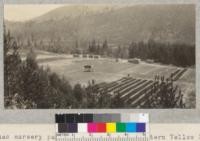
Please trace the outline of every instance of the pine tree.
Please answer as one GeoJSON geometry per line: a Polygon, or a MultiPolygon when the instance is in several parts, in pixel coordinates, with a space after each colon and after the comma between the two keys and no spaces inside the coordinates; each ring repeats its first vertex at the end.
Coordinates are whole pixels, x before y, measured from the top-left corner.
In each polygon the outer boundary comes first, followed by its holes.
{"type": "Polygon", "coordinates": [[[4,29],[4,91],[5,106],[7,106],[11,104],[12,98],[20,92],[20,86],[19,88],[20,80],[20,70],[19,72],[21,61],[18,51],[19,47],[13,37],[11,37],[10,32],[11,31],[6,32],[5,26],[4,29]]]}
{"type": "Polygon", "coordinates": [[[74,87],[73,92],[73,94],[78,102],[82,102],[83,96],[82,92],[83,92],[82,88],[80,84],[76,84],[74,87]]]}
{"type": "Polygon", "coordinates": [[[103,55],[107,55],[108,49],[108,44],[106,39],[103,43],[102,49],[103,51],[103,55]]]}
{"type": "Polygon", "coordinates": [[[158,81],[158,85],[157,85],[154,87],[153,87],[149,98],[147,103],[149,103],[144,107],[153,108],[183,108],[184,106],[182,94],[180,90],[178,92],[178,86],[174,86],[173,84],[173,80],[168,81],[170,80],[165,81],[164,82],[163,77],[160,77],[163,79],[160,81],[158,81]]]}
{"type": "Polygon", "coordinates": [[[118,93],[112,98],[112,102],[111,107],[116,108],[125,108],[125,104],[123,100],[122,101],[120,93],[118,93]]]}

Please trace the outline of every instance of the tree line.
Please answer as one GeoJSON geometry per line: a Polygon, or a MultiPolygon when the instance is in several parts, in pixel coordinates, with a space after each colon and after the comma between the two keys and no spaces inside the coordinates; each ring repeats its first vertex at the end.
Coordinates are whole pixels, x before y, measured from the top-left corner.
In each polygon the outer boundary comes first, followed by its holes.
{"type": "Polygon", "coordinates": [[[31,38],[27,40],[26,44],[21,42],[22,41],[18,41],[18,44],[20,44],[20,47],[25,49],[29,48],[30,49],[31,47],[56,53],[68,53],[77,54],[86,53],[99,55],[117,58],[134,58],[147,59],[151,59],[157,62],[165,64],[173,64],[173,65],[185,67],[190,66],[194,66],[195,64],[195,45],[184,44],[180,43],[163,43],[150,39],[146,42],[142,41],[138,42],[133,42],[128,45],[129,46],[120,45],[116,45],[110,46],[109,41],[105,40],[102,42],[98,42],[94,39],[90,41],[89,42],[89,43],[80,44],[77,40],[74,44],[74,47],[70,48],[66,47],[62,42],[61,38],[55,39],[51,39],[48,41],[42,41],[44,40],[36,41],[36,40],[33,35],[31,38]]]}
{"type": "Polygon", "coordinates": [[[178,43],[165,43],[157,42],[152,39],[150,39],[146,42],[142,42],[144,41],[138,42],[133,42],[128,46],[130,47],[120,46],[120,45],[116,47],[110,47],[107,40],[105,40],[101,45],[100,43],[93,40],[89,43],[88,50],[85,52],[87,53],[100,55],[117,58],[126,58],[124,59],[133,58],[139,58],[143,60],[151,59],[155,62],[166,64],[171,64],[173,65],[182,67],[195,66],[195,45],[184,44],[178,43]]]}
{"type": "Polygon", "coordinates": [[[129,58],[133,58],[150,59],[154,60],[155,62],[159,62],[165,64],[173,64],[173,65],[185,67],[190,66],[194,66],[195,64],[195,47],[194,45],[190,45],[175,43],[172,44],[168,43],[163,43],[155,42],[154,40],[150,40],[146,43],[142,42],[137,42],[139,43],[132,42],[129,47],[129,58]]]}
{"type": "Polygon", "coordinates": [[[110,47],[107,40],[106,40],[101,44],[94,39],[90,42],[89,41],[88,52],[86,53],[94,54],[98,55],[111,57],[118,58],[128,58],[128,54],[127,51],[128,51],[126,47],[120,45],[116,47],[110,47]]]}
{"type": "Polygon", "coordinates": [[[93,41],[89,42],[88,52],[93,54],[104,55],[108,55],[108,51],[109,51],[107,40],[104,41],[102,45],[100,45],[99,41],[97,44],[95,40],[91,40],[93,41]]]}

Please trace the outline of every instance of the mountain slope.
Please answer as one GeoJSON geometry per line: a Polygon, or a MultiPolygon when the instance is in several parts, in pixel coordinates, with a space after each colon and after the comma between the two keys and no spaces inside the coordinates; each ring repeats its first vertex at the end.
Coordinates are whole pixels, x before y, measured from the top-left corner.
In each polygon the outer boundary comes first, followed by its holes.
{"type": "Polygon", "coordinates": [[[64,45],[69,47],[74,45],[77,40],[82,46],[86,46],[87,43],[93,39],[101,42],[106,39],[107,39],[110,44],[121,45],[127,44],[133,41],[147,41],[149,38],[163,42],[175,42],[191,44],[195,43],[195,9],[194,5],[137,5],[139,6],[117,7],[118,8],[108,7],[92,8],[92,6],[64,7],[59,8],[52,11],[46,14],[25,23],[14,23],[6,22],[7,28],[11,30],[14,35],[20,37],[25,40],[28,38],[33,37],[40,40],[47,40],[58,39],[63,42],[64,45]]]}

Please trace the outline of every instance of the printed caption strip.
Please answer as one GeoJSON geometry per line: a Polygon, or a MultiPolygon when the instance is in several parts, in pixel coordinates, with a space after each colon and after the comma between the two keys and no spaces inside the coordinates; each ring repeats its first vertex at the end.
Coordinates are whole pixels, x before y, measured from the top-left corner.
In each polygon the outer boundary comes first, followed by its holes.
{"type": "Polygon", "coordinates": [[[56,140],[59,141],[90,141],[91,139],[97,141],[103,140],[104,141],[114,141],[118,140],[133,141],[148,141],[149,129],[149,115],[147,114],[142,113],[134,114],[100,114],[90,114],[86,113],[88,114],[56,114],[55,116],[56,128],[56,140]]]}

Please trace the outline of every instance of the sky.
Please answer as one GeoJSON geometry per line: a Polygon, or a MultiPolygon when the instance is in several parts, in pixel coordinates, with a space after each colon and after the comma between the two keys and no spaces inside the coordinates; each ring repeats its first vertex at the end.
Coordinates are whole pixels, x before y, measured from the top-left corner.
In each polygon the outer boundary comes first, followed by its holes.
{"type": "Polygon", "coordinates": [[[33,5],[19,5],[15,4],[15,5],[6,4],[5,6],[4,4],[4,17],[6,20],[15,21],[24,21],[29,20],[42,15],[52,10],[62,6],[63,5],[56,4],[52,4],[46,5],[48,4],[42,5],[43,4],[33,5]]]}
{"type": "MultiPolygon", "coordinates": [[[[30,20],[37,17],[42,15],[50,11],[59,7],[68,6],[73,6],[69,4],[35,4],[30,5],[24,4],[16,5],[18,4],[7,4],[5,5],[4,6],[4,17],[6,20],[13,21],[21,21],[21,22],[30,20]]],[[[104,9],[105,8],[109,6],[107,5],[101,4],[99,5],[87,4],[87,6],[92,6],[92,9],[95,10],[101,10],[103,6],[104,9]]],[[[116,8],[118,7],[122,7],[118,5],[113,6],[113,5],[111,6],[116,8]]],[[[79,4],[78,6],[80,6],[79,4]]],[[[110,5],[109,7],[111,7],[110,5]]]]}

